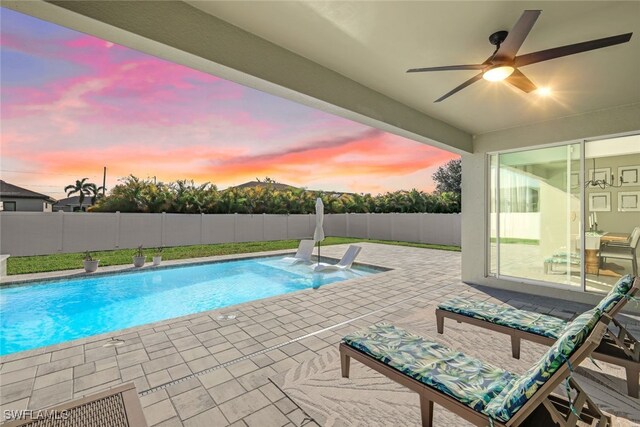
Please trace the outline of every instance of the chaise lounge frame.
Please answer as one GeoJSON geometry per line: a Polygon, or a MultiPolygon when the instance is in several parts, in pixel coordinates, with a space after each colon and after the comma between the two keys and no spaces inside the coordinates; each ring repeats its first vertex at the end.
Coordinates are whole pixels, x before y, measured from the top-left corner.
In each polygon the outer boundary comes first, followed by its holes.
{"type": "MultiPolygon", "coordinates": [[[[640,342],[619,322],[614,318],[622,309],[628,300],[624,298],[611,309],[608,315],[613,323],[618,329],[617,335],[609,330],[596,350],[592,354],[592,358],[608,363],[623,367],[626,372],[628,395],[635,398],[639,398],[640,388],[640,342]]],[[[467,323],[487,329],[509,335],[511,339],[512,357],[520,359],[521,340],[526,340],[549,346],[553,344],[556,340],[552,338],[493,323],[461,314],[455,313],[437,308],[436,312],[437,332],[443,335],[445,318],[455,320],[459,323],[467,323]]],[[[637,294],[640,288],[640,277],[635,277],[634,282],[628,294],[632,296],[637,294]]]]}
{"type": "Polygon", "coordinates": [[[433,408],[434,402],[477,426],[486,427],[490,425],[502,427],[531,426],[549,425],[550,421],[562,427],[576,427],[579,419],[594,427],[611,427],[611,418],[603,413],[570,376],[569,366],[577,366],[597,348],[607,329],[609,316],[604,315],[594,328],[583,345],[579,347],[569,359],[570,364],[564,363],[513,416],[507,423],[496,420],[490,420],[488,416],[476,411],[453,398],[421,382],[410,377],[382,362],[342,342],[339,347],[340,352],[342,377],[349,378],[350,359],[353,358],[383,375],[419,394],[422,427],[433,427],[433,408]],[[551,395],[554,389],[569,377],[569,387],[577,393],[573,403],[575,413],[571,411],[569,402],[561,397],[551,395]]]}

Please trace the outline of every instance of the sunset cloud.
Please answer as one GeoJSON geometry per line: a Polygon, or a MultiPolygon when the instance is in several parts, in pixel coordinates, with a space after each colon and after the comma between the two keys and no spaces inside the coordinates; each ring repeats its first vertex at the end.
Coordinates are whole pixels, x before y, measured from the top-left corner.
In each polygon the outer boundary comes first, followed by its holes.
{"type": "Polygon", "coordinates": [[[7,10],[2,9],[0,43],[2,88],[1,177],[7,181],[58,197],[63,197],[62,188],[76,178],[86,177],[99,182],[103,165],[108,167],[108,187],[115,185],[118,178],[132,174],[145,178],[154,176],[161,180],[191,179],[224,187],[267,176],[294,185],[317,189],[376,193],[400,189],[433,189],[431,175],[439,165],[457,156],[453,154],[307,107],[93,37],[7,10]]]}

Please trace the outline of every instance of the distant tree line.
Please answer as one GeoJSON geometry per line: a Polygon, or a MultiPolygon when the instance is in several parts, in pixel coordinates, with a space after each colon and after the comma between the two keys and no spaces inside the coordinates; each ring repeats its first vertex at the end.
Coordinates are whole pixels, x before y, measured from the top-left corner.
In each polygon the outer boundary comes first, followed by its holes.
{"type": "Polygon", "coordinates": [[[378,195],[349,193],[336,193],[293,188],[284,190],[274,188],[272,180],[266,180],[262,186],[243,188],[232,187],[224,190],[218,190],[216,186],[208,183],[197,186],[193,181],[181,180],[169,183],[156,182],[131,175],[123,180],[111,190],[107,196],[99,198],[90,211],[98,212],[187,213],[228,214],[232,213],[251,214],[307,214],[315,212],[315,200],[319,197],[323,200],[326,213],[455,213],[460,212],[460,194],[446,191],[442,192],[428,193],[416,190],[390,192],[378,195]]]}

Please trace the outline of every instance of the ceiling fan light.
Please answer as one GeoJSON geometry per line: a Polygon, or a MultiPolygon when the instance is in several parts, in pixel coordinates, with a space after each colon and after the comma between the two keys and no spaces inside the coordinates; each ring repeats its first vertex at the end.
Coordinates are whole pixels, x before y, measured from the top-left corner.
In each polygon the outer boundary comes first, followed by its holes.
{"type": "Polygon", "coordinates": [[[506,65],[497,66],[490,69],[483,73],[483,79],[490,81],[501,81],[505,79],[511,75],[515,71],[514,67],[506,65]]]}
{"type": "Polygon", "coordinates": [[[536,93],[540,96],[546,97],[551,95],[551,89],[548,87],[539,87],[536,91],[536,93]]]}

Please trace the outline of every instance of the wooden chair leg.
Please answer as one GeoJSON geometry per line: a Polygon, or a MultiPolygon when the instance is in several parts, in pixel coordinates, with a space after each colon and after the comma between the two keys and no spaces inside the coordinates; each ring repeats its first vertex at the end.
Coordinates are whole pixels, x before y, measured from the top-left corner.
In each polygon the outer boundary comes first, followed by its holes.
{"type": "Polygon", "coordinates": [[[436,313],[437,331],[437,333],[442,334],[443,334],[444,322],[444,316],[438,313],[436,313]]]}
{"type": "Polygon", "coordinates": [[[512,335],[511,336],[512,356],[512,357],[516,359],[520,359],[520,352],[521,340],[520,336],[514,334],[512,335]]]}
{"type": "Polygon", "coordinates": [[[640,367],[625,367],[627,383],[628,391],[628,395],[635,398],[639,398],[640,390],[640,367]]]}
{"type": "Polygon", "coordinates": [[[432,427],[433,417],[433,402],[428,399],[422,395],[420,395],[420,407],[421,411],[422,427],[432,427]]]}
{"type": "Polygon", "coordinates": [[[577,383],[571,378],[568,379],[570,387],[575,393],[573,400],[573,411],[570,410],[569,403],[565,399],[551,395],[546,397],[542,403],[547,410],[553,424],[549,422],[531,424],[526,422],[521,425],[533,425],[537,426],[544,425],[556,425],[560,427],[576,427],[579,425],[588,425],[592,427],[611,427],[611,418],[601,411],[598,407],[577,383]]]}
{"type": "Polygon", "coordinates": [[[341,367],[342,377],[345,378],[349,378],[350,364],[350,356],[346,355],[346,354],[342,352],[340,353],[341,361],[341,367]]]}

